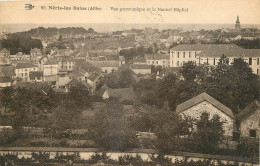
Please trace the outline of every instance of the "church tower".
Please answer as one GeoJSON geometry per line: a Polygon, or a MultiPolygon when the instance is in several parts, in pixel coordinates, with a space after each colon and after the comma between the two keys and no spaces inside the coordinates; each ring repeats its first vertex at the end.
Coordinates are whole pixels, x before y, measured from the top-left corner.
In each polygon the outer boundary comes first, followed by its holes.
{"type": "Polygon", "coordinates": [[[241,29],[240,25],[239,16],[237,16],[237,18],[235,26],[235,30],[239,31],[241,29]]]}

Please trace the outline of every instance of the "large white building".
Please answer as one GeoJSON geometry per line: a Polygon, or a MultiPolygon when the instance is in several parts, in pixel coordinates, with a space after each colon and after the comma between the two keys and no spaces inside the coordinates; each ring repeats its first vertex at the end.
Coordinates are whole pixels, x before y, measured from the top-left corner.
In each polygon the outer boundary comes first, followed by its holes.
{"type": "Polygon", "coordinates": [[[234,60],[236,58],[242,57],[249,65],[254,73],[259,75],[260,73],[260,67],[259,63],[260,53],[260,49],[244,49],[234,44],[181,44],[172,48],[170,51],[170,67],[182,67],[184,63],[189,62],[187,61],[192,61],[196,63],[196,65],[204,64],[211,65],[218,65],[221,56],[224,55],[228,58],[229,58],[229,63],[231,64],[234,60]]]}
{"type": "Polygon", "coordinates": [[[15,74],[16,78],[19,78],[25,81],[29,81],[29,73],[32,71],[39,71],[39,68],[35,65],[31,63],[18,63],[15,68],[15,74]]]}

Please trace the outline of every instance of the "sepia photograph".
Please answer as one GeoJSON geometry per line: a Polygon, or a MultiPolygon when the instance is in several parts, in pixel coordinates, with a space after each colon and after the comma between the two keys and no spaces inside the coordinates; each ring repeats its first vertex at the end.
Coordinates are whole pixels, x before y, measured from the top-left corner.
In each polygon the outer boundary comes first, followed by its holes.
{"type": "Polygon", "coordinates": [[[259,166],[260,111],[260,0],[252,0],[119,0],[0,0],[0,166],[30,166],[53,165],[62,166],[68,165],[79,166],[259,166]]]}

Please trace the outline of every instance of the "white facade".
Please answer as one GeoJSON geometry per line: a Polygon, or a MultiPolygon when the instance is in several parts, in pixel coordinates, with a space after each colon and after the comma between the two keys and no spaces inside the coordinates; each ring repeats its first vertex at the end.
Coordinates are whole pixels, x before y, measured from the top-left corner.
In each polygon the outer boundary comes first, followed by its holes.
{"type": "Polygon", "coordinates": [[[254,73],[258,75],[260,75],[260,54],[259,57],[243,57],[244,61],[248,63],[251,68],[253,72],[254,73]]]}
{"type": "Polygon", "coordinates": [[[167,59],[162,59],[156,60],[148,59],[147,61],[146,59],[147,65],[161,66],[164,67],[169,67],[170,65],[170,61],[167,59]]]}
{"type": "MultiPolygon", "coordinates": [[[[187,45],[187,52],[185,49],[176,51],[174,48],[170,50],[170,67],[181,67],[186,63],[189,61],[195,62],[196,65],[204,64],[209,65],[218,65],[219,59],[220,61],[220,56],[222,53],[216,53],[218,51],[226,51],[227,55],[223,53],[225,56],[226,55],[229,60],[229,64],[233,63],[235,58],[243,58],[245,62],[247,62],[252,69],[253,73],[259,75],[260,75],[260,53],[259,49],[243,49],[237,46],[229,46],[228,44],[225,46],[230,48],[230,50],[228,53],[228,48],[224,48],[226,47],[222,45],[219,46],[218,50],[215,49],[218,47],[208,45],[208,48],[204,46],[205,47],[199,51],[199,48],[195,48],[196,51],[192,51],[187,45]],[[204,54],[204,53],[203,49],[207,50],[207,53],[204,54]],[[209,47],[213,47],[211,51],[209,47]],[[210,52],[215,52],[214,53],[210,54],[212,53],[210,52]]],[[[195,46],[191,46],[191,48],[193,47],[195,46]]],[[[197,46],[200,47],[201,45],[197,46]]]]}
{"type": "Polygon", "coordinates": [[[26,81],[29,81],[29,75],[30,71],[39,71],[39,68],[37,67],[29,67],[27,68],[23,68],[15,69],[15,72],[16,78],[19,78],[26,81]]]}
{"type": "Polygon", "coordinates": [[[44,76],[48,76],[57,75],[59,70],[58,69],[58,64],[48,64],[50,65],[44,64],[43,67],[43,74],[44,76]]]}

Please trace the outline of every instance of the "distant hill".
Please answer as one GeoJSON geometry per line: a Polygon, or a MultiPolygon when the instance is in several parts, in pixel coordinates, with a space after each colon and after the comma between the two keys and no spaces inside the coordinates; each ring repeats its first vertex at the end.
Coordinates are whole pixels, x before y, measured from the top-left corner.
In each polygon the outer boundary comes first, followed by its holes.
{"type": "Polygon", "coordinates": [[[20,36],[37,37],[51,37],[58,34],[63,35],[74,35],[90,34],[94,34],[98,33],[93,30],[95,29],[90,28],[87,30],[81,27],[72,27],[60,28],[50,27],[46,28],[42,27],[37,27],[39,28],[30,29],[32,30],[21,32],[17,32],[13,34],[16,35],[20,36]]]}

